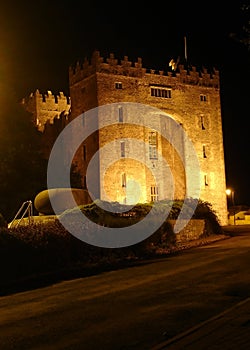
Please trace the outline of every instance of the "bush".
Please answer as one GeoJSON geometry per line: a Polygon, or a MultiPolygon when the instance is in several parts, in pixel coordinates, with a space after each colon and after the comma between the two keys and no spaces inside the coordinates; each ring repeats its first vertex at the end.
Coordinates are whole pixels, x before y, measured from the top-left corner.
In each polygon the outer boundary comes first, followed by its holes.
{"type": "MultiPolygon", "coordinates": [[[[65,211],[59,218],[71,223],[76,232],[81,232],[84,230],[83,223],[79,214],[79,210],[91,220],[98,225],[114,228],[127,227],[136,224],[148,214],[152,208],[152,204],[137,204],[131,210],[129,206],[112,203],[96,201],[90,204],[81,206],[80,207],[65,211]]],[[[133,255],[139,257],[155,252],[157,245],[167,248],[172,247],[176,242],[176,237],[174,232],[170,223],[166,220],[155,233],[142,241],[129,247],[119,248],[112,249],[113,254],[118,255],[120,252],[123,256],[124,251],[129,255],[133,255]]],[[[166,210],[166,203],[159,204],[155,203],[158,211],[166,210]]],[[[153,226],[156,218],[151,218],[153,226]]],[[[149,225],[151,223],[147,221],[144,225],[149,225]]],[[[90,235],[95,233],[88,232],[90,235]]],[[[141,228],[142,232],[143,237],[143,228],[141,228]]]]}
{"type": "Polygon", "coordinates": [[[205,221],[205,229],[203,234],[204,236],[208,236],[212,234],[222,234],[223,232],[221,225],[220,226],[218,218],[212,207],[212,205],[208,202],[200,200],[199,201],[195,211],[193,218],[198,219],[204,219],[205,221]]]}
{"type": "Polygon", "coordinates": [[[30,249],[18,236],[13,233],[9,232],[9,230],[5,228],[0,228],[0,267],[1,283],[14,280],[26,275],[32,272],[33,262],[30,249]]]}
{"type": "Polygon", "coordinates": [[[201,219],[205,220],[205,226],[204,235],[207,236],[213,234],[219,234],[224,233],[219,223],[218,218],[215,212],[213,211],[212,206],[209,202],[194,199],[190,198],[185,201],[185,205],[183,200],[178,200],[170,202],[164,202],[160,205],[170,205],[171,209],[168,218],[176,221],[179,216],[181,209],[183,212],[183,218],[201,219]],[[193,208],[195,209],[193,213],[193,208]]]}
{"type": "MultiPolygon", "coordinates": [[[[172,225],[168,222],[168,218],[177,219],[180,212],[183,207],[183,201],[172,202],[168,201],[163,201],[155,204],[158,210],[164,213],[170,211],[169,216],[157,230],[150,236],[142,241],[130,246],[118,248],[102,248],[91,245],[77,238],[67,231],[58,219],[54,221],[46,221],[26,226],[15,227],[8,229],[5,224],[5,220],[0,215],[0,221],[3,225],[0,229],[0,271],[2,278],[1,283],[24,277],[30,275],[49,272],[51,271],[83,264],[95,264],[100,268],[107,265],[112,266],[117,263],[132,259],[141,259],[153,256],[159,252],[165,252],[176,245],[176,236],[173,230],[172,225]]],[[[81,217],[79,217],[79,209],[91,220],[100,225],[111,227],[124,227],[139,222],[152,208],[152,204],[139,204],[121,214],[119,210],[128,208],[125,206],[121,207],[118,203],[100,203],[96,202],[65,211],[61,216],[64,220],[71,220],[77,228],[84,229],[81,217]],[[99,206],[105,204],[110,211],[106,211],[99,206]]],[[[217,217],[210,204],[206,202],[199,201],[192,218],[205,220],[205,228],[204,235],[217,234],[222,233],[217,217]]],[[[195,203],[191,200],[185,205],[185,212],[189,215],[195,203]]]]}

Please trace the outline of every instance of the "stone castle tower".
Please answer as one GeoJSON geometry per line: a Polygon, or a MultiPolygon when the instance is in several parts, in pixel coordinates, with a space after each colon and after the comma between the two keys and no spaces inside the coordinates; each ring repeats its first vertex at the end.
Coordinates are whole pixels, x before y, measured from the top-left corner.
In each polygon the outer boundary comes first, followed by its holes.
{"type": "Polygon", "coordinates": [[[68,122],[72,121],[83,114],[82,127],[88,127],[84,121],[84,113],[103,106],[110,106],[108,113],[109,125],[102,123],[101,111],[98,112],[98,129],[86,138],[78,149],[74,159],[82,176],[83,189],[88,187],[88,176],[95,182],[95,198],[129,204],[168,199],[172,192],[173,199],[182,199],[189,196],[190,190],[187,175],[195,177],[195,165],[190,160],[186,138],[190,140],[195,150],[200,170],[199,174],[200,200],[210,202],[222,225],[227,225],[227,206],[225,172],[220,96],[219,71],[208,72],[205,68],[198,70],[194,67],[186,67],[180,64],[172,70],[166,72],[143,68],[141,57],[133,64],[126,55],[122,60],[116,59],[112,53],[106,60],[96,50],[90,59],[69,68],[69,76],[71,109],[68,122]],[[89,163],[97,152],[97,165],[90,175],[86,176],[89,163]],[[157,110],[158,119],[150,124],[147,123],[152,117],[153,109],[157,110]],[[173,122],[185,131],[186,139],[181,131],[173,125],[173,122]],[[131,112],[130,106],[140,106],[131,112]],[[163,136],[165,131],[170,135],[167,139],[163,136]],[[172,145],[179,144],[179,151],[172,145]],[[137,148],[134,139],[139,142],[137,148]]]}
{"type": "Polygon", "coordinates": [[[36,90],[33,94],[33,92],[27,97],[22,99],[21,103],[25,106],[26,110],[33,114],[34,118],[33,122],[35,124],[39,131],[44,131],[46,124],[53,124],[55,119],[59,119],[62,112],[63,113],[68,114],[70,110],[70,99],[65,96],[63,92],[60,92],[59,95],[53,95],[51,91],[47,91],[47,94],[43,94],[36,90]]]}

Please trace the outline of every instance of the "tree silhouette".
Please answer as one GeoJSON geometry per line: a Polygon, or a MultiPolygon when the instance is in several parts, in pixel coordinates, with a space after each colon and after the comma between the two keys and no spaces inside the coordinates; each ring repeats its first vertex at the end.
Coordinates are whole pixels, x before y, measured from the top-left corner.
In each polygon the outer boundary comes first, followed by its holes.
{"type": "Polygon", "coordinates": [[[245,46],[248,50],[249,52],[250,48],[250,17],[249,13],[250,9],[250,5],[246,4],[244,4],[241,6],[242,20],[242,25],[239,29],[237,33],[234,32],[230,33],[230,37],[236,41],[239,42],[245,46]]]}
{"type": "Polygon", "coordinates": [[[41,151],[41,135],[32,122],[32,116],[27,112],[23,108],[19,103],[13,91],[6,86],[6,84],[0,83],[0,101],[1,105],[0,116],[0,211],[6,220],[11,220],[21,205],[23,201],[32,200],[37,193],[46,187],[46,178],[47,162],[43,157],[41,151]]]}

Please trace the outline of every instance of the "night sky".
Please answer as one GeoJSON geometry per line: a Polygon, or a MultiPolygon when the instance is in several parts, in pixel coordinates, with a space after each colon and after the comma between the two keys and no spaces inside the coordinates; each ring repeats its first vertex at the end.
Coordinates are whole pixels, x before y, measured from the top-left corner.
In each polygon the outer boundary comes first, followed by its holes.
{"type": "Polygon", "coordinates": [[[128,1],[112,3],[105,2],[95,5],[94,1],[58,0],[54,1],[0,1],[0,79],[6,84],[14,89],[18,98],[28,95],[37,88],[42,92],[50,90],[54,93],[61,91],[68,95],[68,67],[77,61],[91,56],[94,49],[98,49],[103,57],[107,57],[112,51],[119,60],[126,54],[131,62],[141,57],[144,68],[153,68],[167,71],[170,58],[184,58],[184,35],[187,39],[187,59],[190,64],[198,67],[215,68],[220,71],[221,85],[221,95],[227,186],[235,189],[235,203],[250,205],[250,187],[249,110],[249,52],[248,48],[230,35],[235,32],[238,39],[244,35],[243,27],[249,19],[249,11],[242,11],[241,6],[247,2],[233,0],[224,5],[218,1],[200,2],[189,1],[183,2],[142,3],[128,1]]]}

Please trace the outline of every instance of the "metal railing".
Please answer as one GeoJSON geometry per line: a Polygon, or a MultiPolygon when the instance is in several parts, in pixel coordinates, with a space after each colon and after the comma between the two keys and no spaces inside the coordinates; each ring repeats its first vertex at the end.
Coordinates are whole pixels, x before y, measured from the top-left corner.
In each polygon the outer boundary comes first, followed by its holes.
{"type": "Polygon", "coordinates": [[[13,220],[8,224],[8,228],[12,228],[13,226],[18,227],[23,220],[27,218],[28,222],[28,224],[31,224],[33,221],[33,208],[32,201],[30,200],[23,202],[20,208],[16,214],[13,220]],[[18,220],[18,218],[21,214],[21,216],[18,220]]]}

